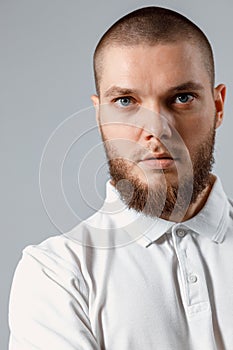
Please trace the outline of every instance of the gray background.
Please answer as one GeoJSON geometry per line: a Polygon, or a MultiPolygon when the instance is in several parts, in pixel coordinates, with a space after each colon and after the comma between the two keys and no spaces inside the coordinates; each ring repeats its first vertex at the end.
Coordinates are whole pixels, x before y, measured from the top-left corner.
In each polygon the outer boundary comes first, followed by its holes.
{"type": "MultiPolygon", "coordinates": [[[[92,54],[99,37],[115,20],[127,12],[145,5],[159,5],[177,10],[186,15],[203,29],[209,38],[214,48],[216,65],[216,83],[224,82],[228,88],[224,125],[218,131],[216,150],[216,162],[215,171],[220,175],[225,189],[229,196],[233,197],[232,166],[232,131],[233,123],[232,119],[233,109],[232,103],[233,79],[232,61],[233,57],[232,38],[233,28],[233,3],[229,0],[214,1],[206,0],[135,1],[129,0],[107,1],[49,0],[0,0],[0,45],[1,51],[0,78],[1,100],[0,111],[1,125],[0,129],[1,175],[1,260],[0,264],[1,272],[1,322],[0,349],[7,349],[8,336],[7,315],[9,292],[14,270],[24,247],[29,244],[35,244],[52,235],[59,233],[59,227],[51,223],[42,203],[39,186],[39,168],[41,156],[45,145],[50,135],[59,124],[72,114],[91,105],[89,96],[95,91],[92,73],[92,54]]],[[[83,191],[91,198],[96,197],[91,204],[84,201],[77,187],[77,168],[85,153],[100,141],[97,130],[89,134],[89,142],[86,136],[73,147],[69,154],[64,169],[64,186],[67,198],[81,219],[91,214],[101,203],[104,193],[104,184],[108,174],[105,168],[100,171],[97,180],[100,197],[93,195],[93,174],[90,169],[86,169],[86,176],[82,180],[83,191]]],[[[89,117],[84,113],[79,113],[80,124],[85,125],[89,117]]],[[[57,209],[59,214],[59,203],[57,209]]]]}

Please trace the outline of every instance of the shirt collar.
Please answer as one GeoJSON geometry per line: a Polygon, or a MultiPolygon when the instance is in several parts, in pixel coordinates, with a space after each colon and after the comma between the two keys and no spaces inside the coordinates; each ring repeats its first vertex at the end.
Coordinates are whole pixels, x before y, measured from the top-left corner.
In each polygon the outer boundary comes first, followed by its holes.
{"type": "Polygon", "coordinates": [[[126,231],[133,239],[143,246],[147,247],[160,238],[164,233],[169,232],[173,226],[179,226],[190,230],[208,238],[218,243],[223,241],[229,216],[229,203],[222,187],[220,179],[217,176],[215,182],[212,188],[207,201],[205,205],[197,215],[187,221],[180,223],[176,223],[158,218],[152,218],[144,215],[132,209],[128,209],[126,205],[122,201],[116,188],[108,180],[106,188],[106,200],[103,207],[106,214],[106,208],[111,208],[110,211],[107,210],[109,216],[114,216],[114,221],[119,223],[122,229],[126,231]],[[113,213],[112,208],[115,208],[113,213]]]}
{"type": "Polygon", "coordinates": [[[224,240],[226,229],[229,224],[229,218],[230,204],[226,195],[223,189],[220,179],[216,175],[216,179],[209,196],[205,205],[199,213],[191,219],[187,220],[184,224],[193,231],[197,233],[210,239],[215,242],[220,243],[224,240]]]}

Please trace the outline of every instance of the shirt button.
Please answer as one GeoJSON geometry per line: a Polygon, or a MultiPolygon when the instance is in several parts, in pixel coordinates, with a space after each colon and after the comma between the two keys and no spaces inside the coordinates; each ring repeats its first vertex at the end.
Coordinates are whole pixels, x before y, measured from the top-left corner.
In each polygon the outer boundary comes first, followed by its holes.
{"type": "Polygon", "coordinates": [[[196,283],[197,281],[197,276],[195,275],[192,275],[188,276],[188,282],[191,283],[196,283]]]}
{"type": "Polygon", "coordinates": [[[176,232],[177,236],[181,238],[182,238],[186,235],[186,231],[183,229],[178,229],[176,232]]]}

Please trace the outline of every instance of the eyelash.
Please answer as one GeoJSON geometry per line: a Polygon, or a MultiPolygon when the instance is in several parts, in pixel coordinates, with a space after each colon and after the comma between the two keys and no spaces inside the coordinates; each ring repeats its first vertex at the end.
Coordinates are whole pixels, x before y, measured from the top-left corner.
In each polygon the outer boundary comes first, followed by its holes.
{"type": "Polygon", "coordinates": [[[182,103],[182,102],[176,104],[178,104],[185,105],[192,102],[195,99],[196,95],[192,93],[187,93],[183,92],[185,93],[181,93],[174,96],[174,98],[172,98],[172,102],[177,103],[175,102],[177,98],[181,97],[185,97],[187,96],[191,97],[191,101],[186,102],[182,103]]]}
{"type": "MultiPolygon", "coordinates": [[[[196,94],[188,92],[185,92],[177,94],[170,99],[168,100],[169,104],[177,104],[183,106],[181,105],[186,105],[190,103],[197,97],[196,94]],[[180,102],[180,103],[175,102],[177,98],[182,97],[184,97],[187,96],[191,97],[191,101],[185,102],[184,103],[180,102]]],[[[115,98],[113,101],[113,103],[118,104],[118,107],[126,109],[132,107],[132,105],[138,104],[134,97],[128,96],[120,96],[122,97],[115,98]],[[127,106],[119,105],[119,101],[124,99],[128,99],[130,103],[127,106]]]]}
{"type": "Polygon", "coordinates": [[[116,98],[112,101],[117,104],[120,100],[127,99],[131,102],[130,103],[128,106],[123,106],[121,105],[117,107],[121,108],[125,108],[125,109],[130,107],[132,104],[136,104],[136,100],[130,96],[124,96],[116,98]]]}

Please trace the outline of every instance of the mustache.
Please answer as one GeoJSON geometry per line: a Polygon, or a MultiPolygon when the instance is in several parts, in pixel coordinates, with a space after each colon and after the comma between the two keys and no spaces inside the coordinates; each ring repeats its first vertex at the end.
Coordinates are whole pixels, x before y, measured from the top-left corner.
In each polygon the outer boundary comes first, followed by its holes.
{"type": "Polygon", "coordinates": [[[187,150],[181,147],[172,147],[174,148],[169,147],[169,149],[168,149],[164,147],[163,148],[159,148],[159,150],[157,151],[152,151],[151,149],[143,148],[139,148],[135,150],[134,151],[130,156],[131,160],[136,161],[140,161],[144,159],[153,158],[162,158],[160,157],[175,159],[180,158],[187,154],[187,150]]]}
{"type": "Polygon", "coordinates": [[[165,157],[174,159],[181,158],[185,158],[189,156],[189,152],[184,142],[180,140],[175,139],[175,140],[159,140],[156,142],[150,142],[149,141],[147,145],[143,145],[138,142],[126,139],[118,138],[109,140],[102,134],[103,145],[105,149],[108,159],[120,158],[127,159],[134,162],[138,162],[144,159],[149,158],[158,158],[165,157]]]}

